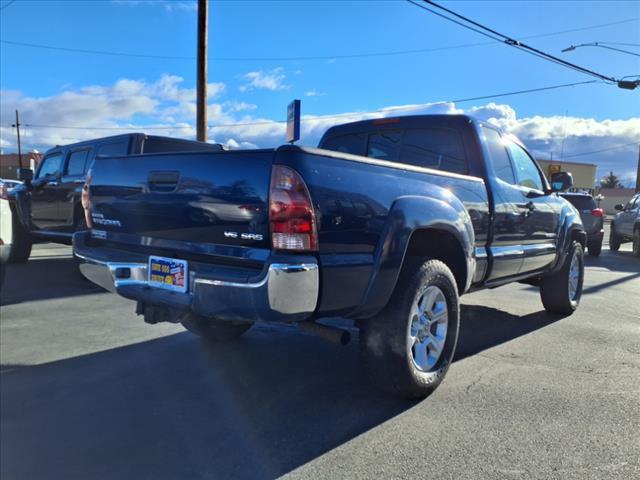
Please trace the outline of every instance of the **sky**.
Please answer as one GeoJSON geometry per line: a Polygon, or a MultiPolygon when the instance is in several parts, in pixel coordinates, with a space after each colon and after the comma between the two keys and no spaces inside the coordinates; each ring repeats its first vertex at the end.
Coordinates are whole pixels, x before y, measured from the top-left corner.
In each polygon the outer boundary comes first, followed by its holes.
{"type": "MultiPolygon", "coordinates": [[[[595,80],[589,76],[543,60],[460,27],[404,1],[213,1],[209,2],[209,55],[208,138],[234,148],[271,147],[284,143],[286,105],[294,98],[302,99],[302,144],[314,146],[329,125],[366,118],[417,113],[467,113],[493,122],[520,137],[536,157],[596,163],[600,177],[612,170],[628,184],[634,183],[640,145],[640,88],[630,92],[602,82],[496,98],[451,102],[482,96],[595,80]]],[[[195,137],[196,25],[196,2],[135,0],[58,1],[0,0],[0,147],[5,154],[16,150],[14,109],[20,109],[24,149],[45,150],[53,145],[136,130],[186,138],[195,137]]],[[[640,2],[581,1],[446,1],[445,6],[509,36],[610,77],[640,76],[640,2]],[[597,47],[584,47],[565,53],[560,51],[571,44],[610,42],[614,47],[636,52],[636,56],[597,47]]]]}

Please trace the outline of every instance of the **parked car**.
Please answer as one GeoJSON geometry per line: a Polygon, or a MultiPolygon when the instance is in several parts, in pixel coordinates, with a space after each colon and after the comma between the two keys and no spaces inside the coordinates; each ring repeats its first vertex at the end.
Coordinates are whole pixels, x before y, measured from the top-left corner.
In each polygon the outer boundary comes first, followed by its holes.
{"type": "Polygon", "coordinates": [[[604,210],[598,207],[593,197],[587,193],[563,193],[562,197],[569,201],[578,210],[587,234],[587,247],[589,255],[594,256],[600,256],[604,234],[604,210]]]}
{"type": "Polygon", "coordinates": [[[8,262],[13,238],[12,229],[12,217],[10,207],[8,200],[8,191],[19,184],[19,182],[4,179],[0,179],[0,286],[3,285],[5,277],[5,267],[8,262]]]}
{"type": "Polygon", "coordinates": [[[633,241],[633,255],[640,257],[640,192],[632,197],[626,205],[621,204],[615,205],[615,209],[620,211],[613,219],[611,224],[609,244],[611,250],[618,251],[621,243],[633,241]]]}
{"type": "Polygon", "coordinates": [[[128,134],[96,139],[52,148],[46,152],[35,173],[27,169],[19,170],[24,185],[15,189],[10,197],[17,220],[15,227],[15,240],[10,256],[12,262],[25,262],[29,258],[33,242],[46,241],[70,244],[73,233],[86,228],[83,210],[81,204],[81,191],[88,171],[96,158],[104,156],[128,156],[147,153],[195,151],[222,151],[222,145],[157,136],[150,136],[139,133],[128,134]]]}
{"type": "Polygon", "coordinates": [[[324,325],[316,320],[337,315],[354,321],[359,330],[365,370],[376,385],[404,397],[425,397],[441,383],[453,359],[460,326],[460,294],[519,281],[539,286],[544,308],[553,314],[570,315],[578,306],[582,292],[586,235],[577,211],[556,193],[572,186],[572,176],[564,171],[553,174],[550,186],[536,163],[517,138],[504,135],[497,128],[463,115],[437,115],[379,119],[329,128],[317,149],[288,145],[273,149],[136,156],[134,169],[125,158],[98,158],[85,188],[89,230],[74,234],[74,253],[81,261],[82,274],[96,283],[137,302],[137,311],[149,323],[180,322],[190,331],[217,342],[237,338],[255,322],[295,322],[307,330],[341,342],[347,341],[347,332],[324,325]],[[231,206],[244,214],[229,217],[231,206]]]}

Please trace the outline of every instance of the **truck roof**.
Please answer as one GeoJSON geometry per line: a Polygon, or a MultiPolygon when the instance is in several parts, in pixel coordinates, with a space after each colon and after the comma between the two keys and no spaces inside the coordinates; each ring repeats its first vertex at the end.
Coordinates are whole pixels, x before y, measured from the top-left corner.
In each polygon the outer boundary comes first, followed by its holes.
{"type": "MultiPolygon", "coordinates": [[[[170,140],[174,143],[195,144],[203,144],[204,142],[164,136],[150,135],[138,132],[130,133],[97,138],[69,144],[57,145],[47,150],[45,153],[46,154],[53,150],[73,148],[89,145],[106,141],[122,139],[126,138],[130,139],[135,137],[144,139],[163,140],[163,139],[170,140]]],[[[207,144],[213,148],[217,147],[221,150],[223,150],[223,146],[219,144],[207,144]]]]}
{"type": "Polygon", "coordinates": [[[400,128],[448,127],[451,128],[459,128],[474,123],[484,123],[468,115],[460,114],[432,114],[430,115],[418,115],[387,117],[365,120],[338,125],[330,128],[326,131],[324,136],[333,136],[338,132],[341,134],[346,134],[358,132],[375,131],[382,128],[387,129],[393,126],[400,128]]]}

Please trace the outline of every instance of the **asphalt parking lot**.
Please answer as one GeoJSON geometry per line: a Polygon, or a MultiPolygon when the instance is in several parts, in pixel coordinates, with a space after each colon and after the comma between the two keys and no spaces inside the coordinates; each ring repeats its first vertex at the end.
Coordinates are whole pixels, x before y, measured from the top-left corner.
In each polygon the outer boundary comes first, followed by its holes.
{"type": "Polygon", "coordinates": [[[9,266],[0,312],[0,477],[4,479],[129,479],[270,478],[284,476],[295,478],[548,478],[569,479],[640,478],[640,260],[631,255],[629,243],[615,254],[605,246],[601,258],[588,257],[583,300],[578,312],[566,319],[545,315],[536,289],[520,284],[463,296],[462,327],[456,360],[442,386],[426,400],[408,403],[371,390],[359,370],[357,341],[346,347],[335,346],[290,327],[255,327],[235,344],[211,347],[176,325],[146,325],[135,315],[133,303],[96,288],[80,276],[66,246],[38,245],[29,264],[9,266]]]}

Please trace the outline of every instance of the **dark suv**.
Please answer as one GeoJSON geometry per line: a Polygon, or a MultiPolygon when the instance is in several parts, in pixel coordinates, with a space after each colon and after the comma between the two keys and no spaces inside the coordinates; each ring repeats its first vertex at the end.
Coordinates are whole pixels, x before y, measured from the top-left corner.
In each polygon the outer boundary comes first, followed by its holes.
{"type": "Polygon", "coordinates": [[[594,256],[600,256],[604,234],[603,223],[604,214],[603,209],[599,208],[592,196],[586,193],[565,193],[561,195],[572,204],[579,212],[587,234],[587,246],[589,255],[594,256]]]}
{"type": "Polygon", "coordinates": [[[81,193],[87,174],[96,158],[103,157],[123,157],[141,154],[177,152],[210,152],[223,150],[222,145],[167,137],[148,135],[141,133],[132,133],[95,139],[67,145],[59,145],[47,151],[35,172],[27,169],[20,169],[20,179],[25,183],[13,189],[13,193],[9,197],[13,214],[14,240],[11,248],[10,262],[26,262],[30,255],[32,243],[46,241],[70,244],[73,233],[86,228],[83,209],[81,203],[81,193]]]}

